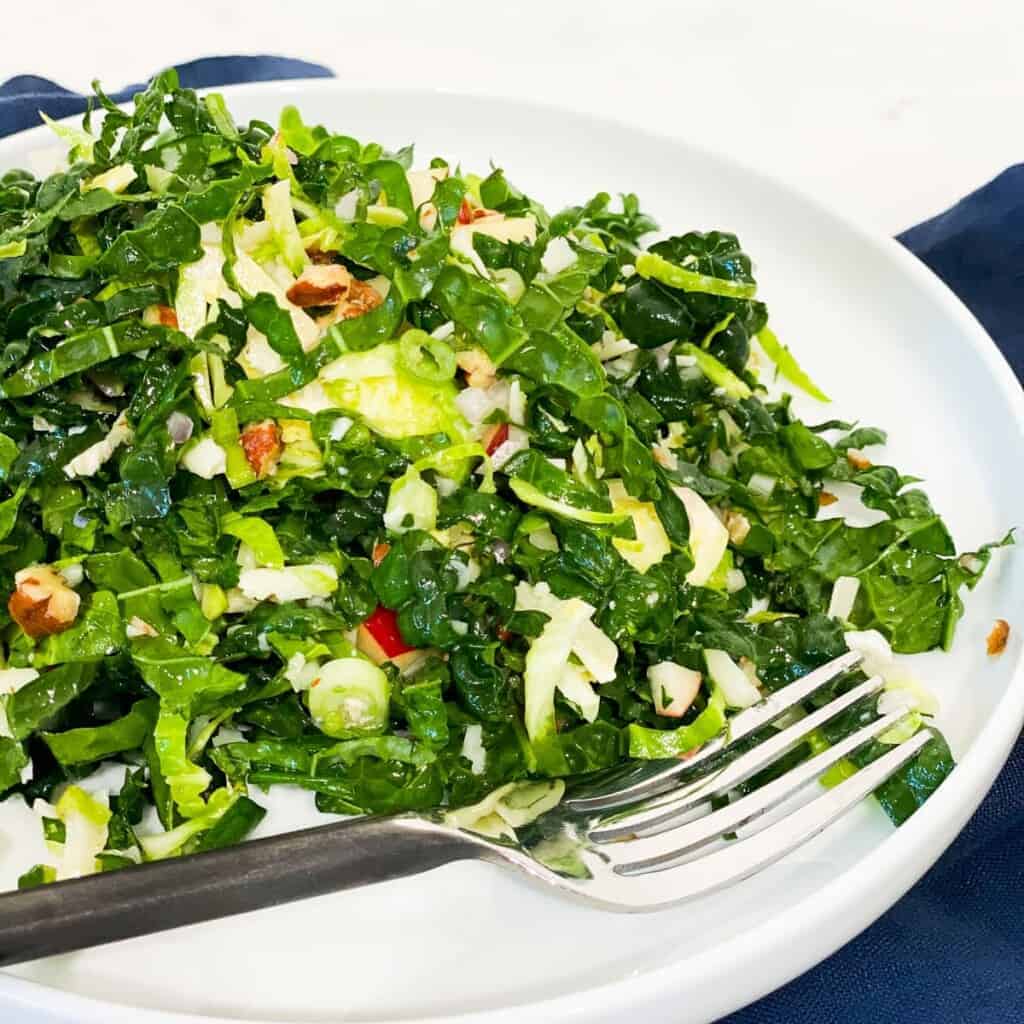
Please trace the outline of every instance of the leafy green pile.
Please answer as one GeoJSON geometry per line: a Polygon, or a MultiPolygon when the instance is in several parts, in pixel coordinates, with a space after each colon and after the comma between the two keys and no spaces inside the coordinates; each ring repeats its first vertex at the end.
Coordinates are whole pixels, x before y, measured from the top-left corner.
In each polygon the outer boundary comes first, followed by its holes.
{"type": "MultiPolygon", "coordinates": [[[[846,632],[877,630],[898,653],[948,647],[962,609],[960,590],[978,582],[990,550],[962,556],[914,479],[862,456],[884,433],[835,420],[809,426],[764,391],[766,355],[793,384],[823,398],[769,328],[747,257],[733,234],[693,232],[639,248],[655,224],[628,195],[616,211],[606,193],[552,216],[495,170],[482,179],[438,160],[411,173],[412,149],[393,152],[308,125],[290,108],[279,123],[236,125],[217,94],[200,99],[165,72],[123,113],[97,89],[102,125],[56,129],[70,146],[69,165],[43,180],[12,170],[0,179],[0,592],[16,595],[29,567],[50,566],[78,595],[74,620],[32,636],[2,613],[0,792],[43,802],[45,833],[57,852],[76,828],[85,863],[36,867],[23,883],[224,845],[242,839],[264,813],[246,792],[286,783],[312,791],[323,812],[394,812],[471,805],[507,782],[600,770],[630,757],[677,756],[724,729],[728,712],[847,650],[846,632]],[[72,785],[106,760],[125,764],[125,784],[108,809],[72,785]],[[821,511],[835,482],[854,486],[877,522],[861,529],[821,511]],[[346,299],[295,305],[293,286],[316,273],[334,275],[346,299]],[[669,663],[671,679],[702,679],[686,700],[649,682],[649,669],[669,663]],[[267,465],[249,447],[253,424],[276,448],[267,465]],[[857,589],[851,606],[829,613],[838,580],[857,589]]],[[[951,768],[948,747],[936,742],[881,794],[895,821],[905,819],[951,768]]],[[[876,714],[862,706],[814,737],[798,758],[876,714]]]]}

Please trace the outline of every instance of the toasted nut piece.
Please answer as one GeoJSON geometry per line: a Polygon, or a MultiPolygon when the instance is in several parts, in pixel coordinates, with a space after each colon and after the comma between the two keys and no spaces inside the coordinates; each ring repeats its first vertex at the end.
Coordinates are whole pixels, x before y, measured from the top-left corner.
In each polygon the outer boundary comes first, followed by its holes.
{"type": "Polygon", "coordinates": [[[724,523],[729,534],[730,539],[733,544],[740,545],[744,542],[750,531],[751,524],[748,518],[741,513],[729,509],[725,514],[724,523]]]}
{"type": "Polygon", "coordinates": [[[495,383],[497,376],[497,369],[491,358],[481,349],[476,347],[456,352],[456,362],[466,375],[466,382],[470,387],[486,388],[495,383]]]}
{"type": "Polygon", "coordinates": [[[334,324],[361,316],[379,306],[384,300],[382,295],[372,284],[352,278],[346,292],[329,312],[317,319],[317,326],[324,331],[334,324]]]}
{"type": "Polygon", "coordinates": [[[133,616],[126,625],[126,636],[130,638],[141,636],[150,637],[155,637],[159,635],[158,630],[149,623],[137,616],[133,616]]]}
{"type": "Polygon", "coordinates": [[[60,632],[70,627],[76,618],[80,604],[80,597],[67,583],[63,577],[48,566],[36,565],[19,571],[15,576],[16,589],[9,599],[8,609],[12,617],[27,635],[35,639],[60,632]]]}
{"type": "Polygon", "coordinates": [[[1000,655],[1006,648],[1010,631],[1009,625],[1005,620],[997,619],[987,638],[987,653],[990,655],[1000,655]]]}
{"type": "Polygon", "coordinates": [[[854,468],[860,470],[870,468],[872,463],[860,450],[851,448],[847,450],[846,456],[849,464],[854,468]]]}
{"type": "Polygon", "coordinates": [[[839,501],[837,496],[829,492],[822,490],[819,494],[818,499],[819,507],[823,507],[831,505],[839,501]]]}
{"type": "Polygon", "coordinates": [[[390,549],[390,545],[381,541],[373,546],[371,558],[374,567],[379,566],[387,555],[390,549]]]}
{"type": "Polygon", "coordinates": [[[370,284],[353,278],[344,300],[338,304],[337,311],[339,320],[353,319],[371,311],[381,305],[384,297],[370,284]]]}
{"type": "Polygon", "coordinates": [[[314,265],[329,265],[334,263],[332,253],[323,251],[318,249],[311,249],[307,251],[307,255],[314,265]]]}
{"type": "Polygon", "coordinates": [[[282,434],[275,420],[268,419],[247,425],[242,431],[240,439],[247,461],[259,478],[268,477],[275,472],[283,449],[282,434]]]}
{"type": "Polygon", "coordinates": [[[653,444],[652,449],[653,457],[658,464],[670,470],[675,470],[678,466],[678,458],[673,451],[664,445],[660,444],[653,444]]]}
{"type": "Polygon", "coordinates": [[[327,263],[308,266],[286,293],[288,300],[299,307],[336,305],[347,293],[353,280],[348,270],[340,265],[327,263]]]}
{"type": "Polygon", "coordinates": [[[143,314],[143,321],[149,325],[159,325],[174,328],[179,327],[177,316],[175,310],[171,307],[164,305],[158,304],[146,307],[143,314]]]}

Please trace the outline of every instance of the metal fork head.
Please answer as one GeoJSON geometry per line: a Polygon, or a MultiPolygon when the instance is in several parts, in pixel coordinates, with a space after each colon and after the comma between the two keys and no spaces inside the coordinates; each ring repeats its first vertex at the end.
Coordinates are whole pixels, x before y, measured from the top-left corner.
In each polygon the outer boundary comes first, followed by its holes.
{"type": "Polygon", "coordinates": [[[916,733],[838,785],[790,808],[787,802],[810,787],[824,772],[898,724],[908,714],[904,710],[872,720],[844,739],[745,795],[729,800],[739,786],[802,743],[813,731],[850,708],[875,697],[884,685],[877,676],[861,681],[809,714],[775,731],[767,729],[787,711],[855,670],[861,658],[851,652],[821,667],[732,718],[728,734],[686,761],[651,762],[596,779],[582,780],[560,805],[517,833],[516,842],[472,836],[479,857],[510,863],[532,877],[586,902],[619,911],[656,910],[718,890],[751,876],[807,842],[865,798],[918,754],[932,738],[927,729],[916,733]],[[754,830],[751,836],[722,840],[742,829],[754,830]],[[787,803],[781,815],[772,811],[787,803]]]}

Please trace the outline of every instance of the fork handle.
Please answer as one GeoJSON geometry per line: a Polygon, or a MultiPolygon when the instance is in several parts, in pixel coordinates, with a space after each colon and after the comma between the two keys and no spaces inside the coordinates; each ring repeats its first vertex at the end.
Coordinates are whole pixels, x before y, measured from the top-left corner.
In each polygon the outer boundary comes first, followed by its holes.
{"type": "Polygon", "coordinates": [[[400,816],[345,821],[246,843],[233,847],[48,885],[0,896],[0,968],[26,961],[269,907],[328,893],[420,873],[454,860],[477,856],[474,845],[461,839],[458,833],[417,818],[400,816]]]}

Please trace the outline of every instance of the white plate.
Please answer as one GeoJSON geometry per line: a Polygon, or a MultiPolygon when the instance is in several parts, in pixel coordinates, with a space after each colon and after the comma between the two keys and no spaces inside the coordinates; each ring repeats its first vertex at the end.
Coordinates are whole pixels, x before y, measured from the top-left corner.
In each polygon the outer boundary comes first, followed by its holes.
{"type": "MultiPolygon", "coordinates": [[[[969,599],[954,653],[914,659],[943,702],[940,721],[962,763],[937,794],[902,830],[892,831],[877,806],[866,804],[795,856],[726,893],[660,915],[618,916],[569,905],[494,867],[462,863],[413,879],[33,964],[0,976],[0,1014],[4,1019],[145,1024],[203,1019],[262,1022],[536,1022],[641,1020],[677,1024],[710,1020],[775,988],[829,954],[879,916],[923,874],[962,827],[999,771],[1024,719],[1024,679],[1017,613],[1024,604],[1024,571],[1013,551],[999,553],[987,578],[969,599]],[[987,659],[984,638],[996,616],[1018,625],[1002,658],[987,659]]],[[[1001,536],[1023,511],[1024,400],[1012,373],[978,324],[941,283],[890,239],[875,238],[775,181],[683,142],[644,135],[627,126],[553,109],[463,95],[354,90],[321,81],[247,86],[227,90],[234,115],[275,120],[281,105],[296,102],[306,119],[392,146],[416,141],[421,162],[440,153],[478,170],[500,162],[514,182],[553,209],[599,191],[636,191],[666,230],[733,229],[757,261],[758,279],[777,331],[835,400],[830,408],[801,404],[809,418],[851,417],[890,429],[889,458],[905,471],[920,475],[962,549],[1001,536]]],[[[0,806],[0,888],[10,885],[26,861],[16,848],[13,804],[0,806]]],[[[14,166],[49,137],[36,131],[0,143],[0,167],[14,166]]],[[[275,797],[278,826],[302,819],[309,805],[275,797]]]]}

